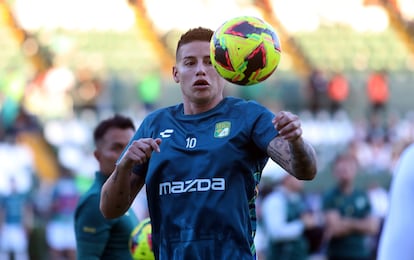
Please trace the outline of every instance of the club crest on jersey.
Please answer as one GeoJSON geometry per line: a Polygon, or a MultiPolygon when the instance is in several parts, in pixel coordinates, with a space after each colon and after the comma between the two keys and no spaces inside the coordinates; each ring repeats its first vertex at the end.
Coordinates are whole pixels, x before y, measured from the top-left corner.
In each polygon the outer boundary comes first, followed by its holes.
{"type": "Polygon", "coordinates": [[[228,136],[230,133],[231,126],[231,122],[229,121],[224,121],[222,122],[216,123],[215,127],[214,136],[216,138],[222,138],[228,136]]]}

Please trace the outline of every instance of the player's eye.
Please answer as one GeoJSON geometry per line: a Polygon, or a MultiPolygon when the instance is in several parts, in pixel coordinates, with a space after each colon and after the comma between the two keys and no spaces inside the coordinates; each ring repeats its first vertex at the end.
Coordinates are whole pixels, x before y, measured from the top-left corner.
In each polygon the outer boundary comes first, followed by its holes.
{"type": "Polygon", "coordinates": [[[116,143],[112,145],[111,148],[112,151],[117,152],[121,151],[121,152],[123,151],[125,146],[124,144],[116,143]]]}
{"type": "Polygon", "coordinates": [[[184,65],[187,66],[191,66],[195,64],[195,62],[191,60],[188,60],[184,62],[184,65]]]}
{"type": "Polygon", "coordinates": [[[196,64],[196,59],[193,57],[184,57],[183,62],[184,65],[187,66],[194,66],[192,65],[196,64]]]}

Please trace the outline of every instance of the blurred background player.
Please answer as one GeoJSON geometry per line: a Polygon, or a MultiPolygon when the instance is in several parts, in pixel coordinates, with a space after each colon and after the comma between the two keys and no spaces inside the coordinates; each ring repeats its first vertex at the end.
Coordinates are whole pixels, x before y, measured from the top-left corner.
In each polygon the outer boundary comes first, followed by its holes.
{"type": "Polygon", "coordinates": [[[323,208],[325,212],[325,218],[326,224],[325,237],[327,244],[327,258],[330,260],[370,260],[373,250],[368,242],[369,238],[377,234],[379,227],[379,220],[372,216],[370,200],[365,190],[358,189],[355,185],[354,181],[358,171],[358,164],[356,158],[352,155],[348,153],[342,153],[334,160],[333,167],[333,174],[337,182],[336,186],[325,193],[323,200],[323,208]]]}
{"type": "Polygon", "coordinates": [[[135,131],[134,125],[131,119],[120,115],[116,115],[100,122],[96,127],[93,134],[95,145],[94,155],[99,164],[99,169],[95,174],[95,179],[93,184],[90,188],[81,198],[76,209],[75,216],[75,230],[77,246],[77,259],[81,260],[86,259],[132,259],[128,243],[132,232],[138,222],[134,212],[131,209],[120,217],[110,220],[104,218],[101,213],[99,207],[101,188],[104,183],[114,170],[116,160],[117,160],[133,135],[135,131]]]}
{"type": "Polygon", "coordinates": [[[382,260],[394,259],[405,260],[414,259],[414,248],[413,244],[414,238],[414,223],[413,219],[414,213],[414,205],[413,201],[414,195],[414,144],[412,144],[405,149],[395,170],[390,190],[390,206],[380,238],[377,259],[382,260]]]}
{"type": "Polygon", "coordinates": [[[74,260],[76,257],[76,247],[75,234],[73,229],[74,223],[74,214],[77,202],[78,202],[80,194],[73,172],[62,165],[60,167],[60,175],[52,188],[52,193],[51,195],[52,199],[49,212],[49,220],[46,225],[46,237],[49,248],[49,254],[52,259],[63,259],[74,260]]]}
{"type": "Polygon", "coordinates": [[[390,92],[387,72],[384,70],[379,71],[372,72],[369,76],[366,84],[366,88],[368,99],[370,105],[370,109],[369,114],[372,115],[376,115],[381,117],[381,119],[384,119],[386,115],[387,109],[388,103],[389,105],[390,92]]]}
{"type": "MultiPolygon", "coordinates": [[[[261,207],[261,213],[263,221],[263,227],[266,232],[269,242],[267,248],[266,259],[305,260],[309,258],[310,252],[310,247],[304,232],[317,226],[318,220],[315,215],[308,212],[303,189],[303,181],[299,180],[283,171],[279,173],[278,180],[272,192],[263,199],[261,207]]],[[[267,162],[269,164],[274,162],[267,162]]]]}
{"type": "Polygon", "coordinates": [[[23,193],[18,190],[15,179],[11,178],[9,183],[11,192],[6,195],[0,196],[0,259],[21,260],[29,260],[29,245],[28,240],[32,225],[33,225],[33,211],[29,196],[29,193],[23,193]]]}
{"type": "Polygon", "coordinates": [[[328,97],[327,91],[328,81],[325,74],[323,70],[316,68],[310,74],[308,79],[307,88],[308,109],[315,115],[322,111],[327,110],[328,106],[328,97]]]}
{"type": "Polygon", "coordinates": [[[329,98],[330,102],[329,109],[332,116],[334,116],[336,113],[341,111],[344,112],[344,104],[348,98],[349,96],[349,84],[347,79],[342,73],[338,72],[336,72],[329,81],[327,85],[327,94],[329,98]]]}

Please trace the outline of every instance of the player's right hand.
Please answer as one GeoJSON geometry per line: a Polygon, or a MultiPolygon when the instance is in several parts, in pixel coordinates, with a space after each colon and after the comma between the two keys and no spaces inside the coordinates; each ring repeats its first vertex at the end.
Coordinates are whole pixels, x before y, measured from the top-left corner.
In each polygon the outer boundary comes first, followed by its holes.
{"type": "Polygon", "coordinates": [[[118,165],[121,167],[129,168],[136,164],[143,164],[149,160],[153,151],[160,152],[160,148],[161,140],[160,138],[152,139],[154,138],[143,138],[134,141],[130,144],[121,159],[118,165]]]}

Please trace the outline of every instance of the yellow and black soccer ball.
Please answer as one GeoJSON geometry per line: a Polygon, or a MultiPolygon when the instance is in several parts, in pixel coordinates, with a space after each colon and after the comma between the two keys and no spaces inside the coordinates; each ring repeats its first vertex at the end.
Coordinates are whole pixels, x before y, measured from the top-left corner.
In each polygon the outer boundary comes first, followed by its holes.
{"type": "Polygon", "coordinates": [[[259,18],[251,16],[241,16],[226,21],[215,31],[210,43],[210,55],[211,61],[216,70],[223,78],[232,83],[243,86],[247,86],[259,83],[271,76],[278,66],[281,58],[281,49],[279,37],[273,27],[263,20],[259,18]]]}
{"type": "Polygon", "coordinates": [[[152,231],[151,223],[149,217],[141,221],[134,229],[131,234],[129,242],[129,246],[131,254],[134,260],[151,260],[155,259],[153,251],[151,235],[152,231]]]}

